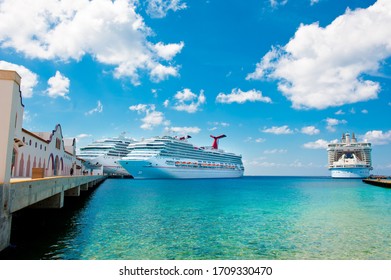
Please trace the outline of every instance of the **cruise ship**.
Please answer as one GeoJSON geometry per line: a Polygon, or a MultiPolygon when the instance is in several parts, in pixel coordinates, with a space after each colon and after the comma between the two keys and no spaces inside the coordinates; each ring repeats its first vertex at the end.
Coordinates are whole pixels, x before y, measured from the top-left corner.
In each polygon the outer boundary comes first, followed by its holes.
{"type": "Polygon", "coordinates": [[[111,175],[116,176],[131,176],[117,161],[129,153],[128,145],[135,142],[135,140],[120,135],[119,137],[109,138],[94,141],[94,142],[80,149],[79,155],[77,156],[86,161],[85,162],[86,167],[95,173],[103,172],[103,174],[111,175]]]}
{"type": "Polygon", "coordinates": [[[364,178],[369,177],[370,173],[372,169],[371,154],[371,144],[366,142],[358,142],[353,132],[352,137],[351,138],[349,133],[347,133],[342,135],[341,143],[332,143],[328,144],[328,159],[329,169],[331,172],[331,177],[336,178],[364,178]]]}
{"type": "Polygon", "coordinates": [[[155,137],[129,145],[130,153],[118,162],[136,179],[149,179],[172,178],[182,179],[203,178],[237,178],[243,176],[244,169],[241,155],[226,152],[218,148],[218,140],[227,136],[221,135],[216,137],[211,135],[213,139],[213,145],[209,147],[197,147],[188,142],[189,136],[179,138],[170,136],[155,137]]]}

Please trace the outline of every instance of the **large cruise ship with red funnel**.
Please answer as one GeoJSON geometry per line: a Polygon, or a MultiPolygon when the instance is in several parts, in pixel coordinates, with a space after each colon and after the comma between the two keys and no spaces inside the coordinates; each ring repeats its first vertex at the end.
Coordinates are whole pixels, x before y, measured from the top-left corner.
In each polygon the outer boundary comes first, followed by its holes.
{"type": "Polygon", "coordinates": [[[243,176],[244,169],[241,155],[226,152],[218,147],[218,140],[227,136],[226,135],[212,136],[213,142],[212,146],[204,147],[197,147],[188,142],[189,136],[179,138],[170,136],[155,137],[147,139],[143,141],[133,143],[129,145],[130,153],[119,161],[123,168],[129,172],[135,179],[149,179],[172,178],[183,179],[206,178],[237,178],[243,176]]]}

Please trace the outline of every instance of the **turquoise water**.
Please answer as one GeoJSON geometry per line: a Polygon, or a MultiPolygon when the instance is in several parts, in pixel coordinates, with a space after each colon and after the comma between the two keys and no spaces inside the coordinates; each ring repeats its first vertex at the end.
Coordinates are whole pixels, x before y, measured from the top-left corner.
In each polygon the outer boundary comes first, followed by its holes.
{"type": "MultiPolygon", "coordinates": [[[[149,260],[162,259],[321,259],[391,259],[391,190],[367,185],[358,180],[349,180],[307,177],[245,177],[240,179],[190,180],[128,180],[108,179],[77,207],[54,211],[46,221],[41,221],[42,227],[24,228],[16,216],[16,232],[13,242],[15,249],[11,258],[38,259],[145,259],[149,260]]],[[[29,215],[28,220],[34,219],[29,215]]]]}

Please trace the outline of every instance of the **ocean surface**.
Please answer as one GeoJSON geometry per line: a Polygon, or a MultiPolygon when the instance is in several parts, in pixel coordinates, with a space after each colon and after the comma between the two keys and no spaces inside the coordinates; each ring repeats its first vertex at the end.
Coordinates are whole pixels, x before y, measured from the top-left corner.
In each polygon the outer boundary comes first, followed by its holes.
{"type": "Polygon", "coordinates": [[[0,258],[7,259],[126,260],[155,260],[190,259],[205,260],[269,259],[273,260],[330,259],[336,260],[349,259],[391,259],[391,190],[365,184],[360,180],[351,180],[312,177],[249,177],[238,179],[189,180],[150,180],[108,179],[88,196],[76,198],[65,198],[65,209],[49,210],[23,210],[13,216],[12,246],[0,258]]]}

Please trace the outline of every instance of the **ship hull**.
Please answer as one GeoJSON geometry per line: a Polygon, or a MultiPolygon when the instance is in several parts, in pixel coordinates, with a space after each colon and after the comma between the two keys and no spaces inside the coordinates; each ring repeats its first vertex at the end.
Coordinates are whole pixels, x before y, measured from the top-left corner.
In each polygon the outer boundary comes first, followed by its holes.
{"type": "Polygon", "coordinates": [[[89,164],[86,165],[88,169],[103,169],[103,174],[107,174],[117,176],[130,176],[130,175],[118,162],[119,158],[121,157],[105,156],[100,156],[90,159],[88,159],[89,164]]]}
{"type": "Polygon", "coordinates": [[[366,178],[370,176],[370,168],[332,168],[331,171],[331,177],[334,178],[366,178]]]}
{"type": "Polygon", "coordinates": [[[128,160],[124,159],[119,161],[126,171],[132,175],[134,179],[193,179],[216,178],[239,178],[243,176],[243,170],[237,169],[210,169],[194,167],[189,167],[169,166],[161,163],[161,162],[153,160],[128,160]]]}

